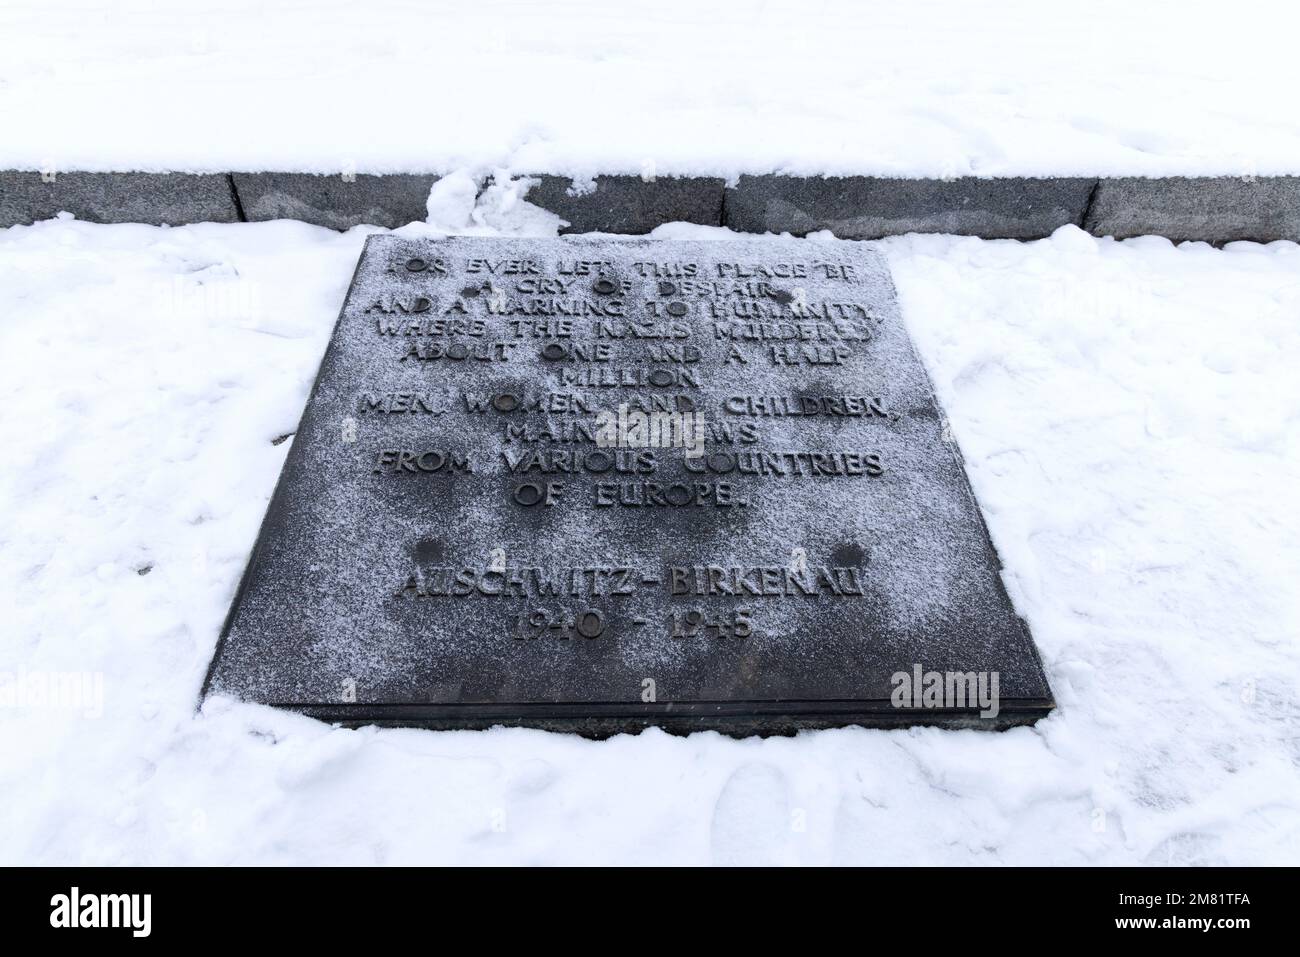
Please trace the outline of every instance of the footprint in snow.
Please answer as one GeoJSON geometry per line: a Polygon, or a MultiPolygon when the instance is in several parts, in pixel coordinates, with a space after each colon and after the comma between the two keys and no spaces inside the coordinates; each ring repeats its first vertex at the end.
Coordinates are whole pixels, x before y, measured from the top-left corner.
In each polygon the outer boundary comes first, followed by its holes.
{"type": "Polygon", "coordinates": [[[794,862],[795,819],[788,804],[786,778],[780,770],[768,764],[749,763],[737,768],[724,785],[715,804],[711,828],[711,858],[713,864],[725,866],[755,866],[794,862]]]}

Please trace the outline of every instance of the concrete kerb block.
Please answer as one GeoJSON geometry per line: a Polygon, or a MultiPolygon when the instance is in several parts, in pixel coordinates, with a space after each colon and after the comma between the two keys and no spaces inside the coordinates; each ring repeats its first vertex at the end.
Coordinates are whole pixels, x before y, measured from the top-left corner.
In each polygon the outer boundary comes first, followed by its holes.
{"type": "Polygon", "coordinates": [[[1031,239],[1045,237],[1064,224],[1081,225],[1096,180],[1091,178],[911,179],[871,177],[794,177],[775,175],[741,176],[737,185],[728,191],[723,225],[744,232],[789,232],[799,236],[826,228],[845,239],[873,239],[912,232],[951,233],[996,238],[1031,239]]]}
{"type": "Polygon", "coordinates": [[[79,219],[100,223],[136,223],[176,225],[200,222],[238,222],[240,217],[228,174],[208,174],[119,172],[104,173],[70,172],[0,171],[0,225],[28,224],[52,217],[64,210],[79,219]]]}

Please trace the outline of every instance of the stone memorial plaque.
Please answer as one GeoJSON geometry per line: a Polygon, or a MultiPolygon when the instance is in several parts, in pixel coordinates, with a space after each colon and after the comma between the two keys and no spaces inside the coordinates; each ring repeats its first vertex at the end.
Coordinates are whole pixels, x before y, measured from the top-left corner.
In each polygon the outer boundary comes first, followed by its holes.
{"type": "Polygon", "coordinates": [[[456,239],[437,241],[385,235],[369,238],[214,657],[204,692],[284,707],[331,721],[447,727],[532,726],[601,735],[655,724],[676,731],[712,728],[736,735],[844,725],[941,724],[995,728],[1034,721],[1052,709],[1051,694],[1032,640],[1010,603],[991,541],[927,378],[902,322],[887,265],[877,253],[851,242],[456,239]]]}

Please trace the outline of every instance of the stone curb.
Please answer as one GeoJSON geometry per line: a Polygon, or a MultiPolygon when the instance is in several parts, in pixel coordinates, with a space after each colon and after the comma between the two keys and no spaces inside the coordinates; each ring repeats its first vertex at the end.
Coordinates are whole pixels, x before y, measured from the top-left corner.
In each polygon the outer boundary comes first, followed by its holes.
{"type": "Polygon", "coordinates": [[[1121,238],[1155,234],[1174,240],[1205,240],[1220,243],[1238,240],[1260,241],[1300,240],[1300,177],[1280,177],[1167,178],[1163,179],[1120,178],[1100,180],[1083,228],[1096,235],[1109,235],[1121,238]]]}
{"type": "Polygon", "coordinates": [[[632,175],[596,176],[587,189],[578,188],[568,177],[544,174],[532,177],[538,181],[526,194],[527,201],[555,213],[569,224],[560,228],[561,233],[604,232],[631,234],[644,234],[667,222],[685,222],[707,225],[722,225],[725,182],[722,178],[687,177],[659,177],[648,179],[632,175]]]}
{"type": "Polygon", "coordinates": [[[0,171],[0,227],[30,223],[52,217],[62,211],[71,212],[76,218],[101,223],[137,223],[177,225],[198,222],[238,222],[241,218],[230,176],[223,174],[156,174],[133,172],[109,173],[63,172],[47,177],[38,172],[18,171],[0,171]]]}
{"type": "MultiPolygon", "coordinates": [[[[994,238],[1032,239],[1046,236],[1062,225],[1075,224],[1098,236],[1162,235],[1176,241],[1300,240],[1300,177],[1022,178],[919,180],[879,177],[796,177],[747,174],[729,189],[721,178],[612,175],[577,184],[562,176],[539,174],[526,199],[567,221],[561,232],[645,233],[664,223],[677,221],[726,226],[741,232],[789,232],[799,236],[827,228],[843,239],[870,239],[910,232],[952,233],[994,238]]],[[[67,172],[48,179],[35,171],[0,171],[0,227],[36,222],[64,210],[92,222],[172,224],[294,219],[341,230],[362,223],[393,228],[425,217],[425,201],[436,174],[330,176],[294,173],[177,174],[67,172]]]]}
{"type": "Polygon", "coordinates": [[[724,225],[743,232],[789,232],[798,236],[829,228],[837,237],[848,239],[873,239],[912,232],[941,232],[994,238],[1039,239],[1065,224],[1081,225],[1096,181],[1087,178],[914,180],[870,177],[799,178],[765,175],[740,177],[737,187],[727,195],[724,225]]]}
{"type": "Polygon", "coordinates": [[[340,230],[363,224],[394,228],[416,221],[423,221],[427,215],[426,202],[437,175],[403,174],[382,175],[358,174],[350,176],[291,173],[236,173],[232,179],[245,218],[250,221],[293,219],[340,230]]]}

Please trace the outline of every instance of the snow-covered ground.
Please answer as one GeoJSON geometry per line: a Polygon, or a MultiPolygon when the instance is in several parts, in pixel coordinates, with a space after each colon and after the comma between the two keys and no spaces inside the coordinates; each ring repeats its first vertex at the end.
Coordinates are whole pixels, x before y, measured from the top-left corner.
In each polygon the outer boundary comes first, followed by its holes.
{"type": "Polygon", "coordinates": [[[1252,174],[1300,173],[1300,129],[1294,121],[1294,90],[1300,85],[1300,8],[1283,0],[1149,0],[998,0],[749,0],[712,4],[691,0],[615,3],[604,0],[429,0],[318,0],[278,3],[255,0],[8,0],[0,6],[0,169],[404,171],[437,173],[463,167],[577,174],[654,171],[732,176],[743,172],[866,173],[910,176],[1252,174]]]}
{"type": "MultiPolygon", "coordinates": [[[[1041,649],[1060,708],[1037,726],[1004,733],[842,730],[763,740],[647,733],[599,742],[535,731],[342,730],[265,708],[215,700],[196,714],[197,690],[288,446],[272,441],[294,430],[365,235],[285,222],[172,228],[91,225],[65,219],[0,231],[0,862],[80,864],[430,862],[1294,863],[1300,859],[1300,511],[1294,503],[1300,472],[1300,246],[1096,240],[1069,226],[1034,244],[932,236],[886,240],[906,319],[945,405],[1006,568],[1009,586],[1041,649]],[[41,684],[68,672],[88,677],[41,703],[41,684]]],[[[452,183],[432,204],[439,223],[479,231],[553,232],[554,222],[499,191],[484,194],[475,224],[452,183]]],[[[677,225],[657,236],[727,239],[725,230],[677,225]]]]}

